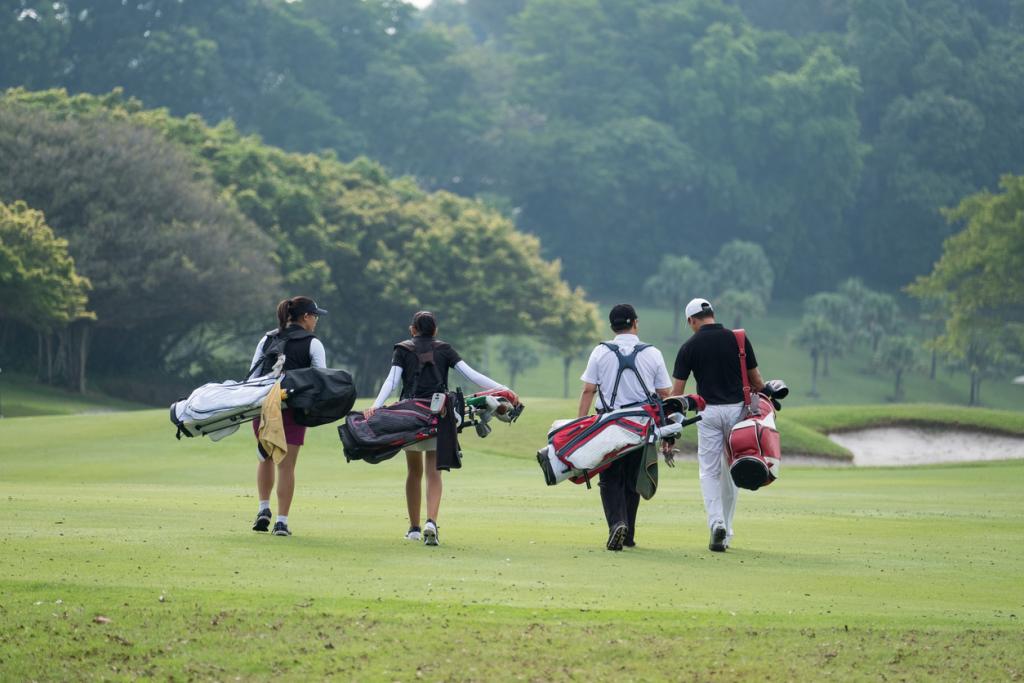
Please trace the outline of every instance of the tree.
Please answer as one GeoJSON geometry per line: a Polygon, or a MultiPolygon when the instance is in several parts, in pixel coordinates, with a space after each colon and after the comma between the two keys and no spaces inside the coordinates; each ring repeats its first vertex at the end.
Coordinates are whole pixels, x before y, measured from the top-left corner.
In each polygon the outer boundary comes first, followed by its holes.
{"type": "Polygon", "coordinates": [[[91,281],[90,305],[96,316],[94,324],[77,323],[57,332],[58,349],[73,347],[57,356],[83,360],[80,368],[69,368],[71,375],[84,378],[84,359],[90,356],[93,366],[115,374],[160,367],[166,345],[203,323],[242,318],[271,305],[279,280],[271,257],[273,243],[199,175],[187,155],[152,131],[126,122],[100,118],[67,120],[5,100],[0,103],[0,153],[7,171],[0,177],[0,200],[20,198],[46,213],[47,223],[66,241],[77,270],[91,281]]]}
{"type": "Polygon", "coordinates": [[[718,295],[728,290],[750,293],[759,298],[764,306],[770,302],[774,281],[774,270],[763,248],[754,243],[737,240],[733,240],[723,245],[713,260],[711,266],[711,277],[718,295]]]}
{"type": "Polygon", "coordinates": [[[880,340],[894,324],[899,314],[899,307],[893,296],[867,288],[859,278],[850,278],[842,283],[839,288],[839,293],[847,299],[852,310],[855,324],[855,337],[859,337],[868,343],[872,352],[877,351],[880,340]]]}
{"type": "MultiPolygon", "coordinates": [[[[95,315],[86,309],[90,282],[76,272],[74,261],[68,253],[68,241],[56,237],[41,212],[31,209],[23,201],[17,201],[9,206],[0,202],[0,319],[13,320],[37,333],[41,341],[46,339],[46,379],[52,382],[54,367],[50,343],[51,335],[58,331],[65,335],[72,324],[95,319],[95,315]]],[[[65,356],[58,367],[67,369],[66,380],[69,385],[85,392],[85,359],[65,356]]],[[[62,349],[70,355],[70,345],[62,349]]]]}
{"type": "Polygon", "coordinates": [[[812,362],[811,383],[809,394],[813,397],[819,397],[817,386],[819,360],[823,354],[836,347],[842,343],[842,334],[838,328],[822,316],[816,315],[805,315],[793,336],[793,340],[795,344],[809,353],[812,362]]]}
{"type": "Polygon", "coordinates": [[[822,354],[823,364],[822,377],[830,377],[830,358],[834,356],[841,356],[851,345],[851,341],[856,337],[858,324],[856,308],[851,300],[843,294],[832,292],[821,292],[804,299],[804,312],[814,316],[819,316],[832,323],[841,333],[843,340],[841,344],[833,348],[825,349],[822,354]]]}
{"type": "Polygon", "coordinates": [[[543,323],[553,311],[588,305],[581,290],[570,290],[561,278],[559,263],[543,260],[538,239],[517,231],[511,221],[486,204],[444,192],[425,193],[411,178],[392,178],[381,165],[362,158],[346,165],[331,154],[301,155],[268,146],[227,123],[211,128],[196,117],[179,119],[162,110],[143,110],[142,104],[119,95],[69,97],[64,92],[8,93],[4,99],[23,106],[40,108],[55,117],[87,121],[126,118],[190,153],[193,174],[213,179],[223,196],[274,239],[263,258],[278,267],[288,290],[311,293],[324,303],[344,295],[347,317],[326,317],[320,324],[331,359],[352,369],[361,391],[371,391],[377,373],[387,364],[389,350],[415,310],[426,308],[436,311],[443,334],[464,347],[493,334],[545,335],[552,323],[543,323]],[[552,292],[561,303],[552,310],[552,292]]]}
{"type": "Polygon", "coordinates": [[[893,401],[900,401],[903,397],[903,375],[917,367],[916,350],[920,345],[918,341],[908,336],[888,336],[881,341],[874,358],[876,366],[883,371],[891,373],[894,379],[893,401]]]}
{"type": "Polygon", "coordinates": [[[572,363],[587,353],[599,337],[599,322],[596,306],[585,299],[585,293],[579,289],[572,291],[564,284],[553,293],[549,300],[553,303],[550,314],[538,323],[539,335],[562,360],[563,388],[563,397],[568,398],[570,394],[570,371],[572,363]]]}
{"type": "Polygon", "coordinates": [[[658,304],[667,304],[673,312],[673,327],[672,340],[677,341],[680,337],[680,326],[683,307],[689,299],[706,293],[709,286],[708,274],[698,262],[686,256],[664,255],[655,274],[648,278],[644,285],[645,294],[658,304]]]}
{"type": "Polygon", "coordinates": [[[743,319],[763,315],[765,311],[765,305],[763,300],[757,293],[746,290],[727,289],[716,297],[714,304],[716,313],[721,316],[727,313],[732,315],[732,327],[737,328],[742,327],[743,319]]]}
{"type": "Polygon", "coordinates": [[[538,365],[540,361],[539,355],[531,340],[523,336],[507,336],[500,343],[498,349],[499,356],[508,369],[509,375],[509,387],[514,390],[519,376],[525,371],[538,365]]]}
{"type": "Polygon", "coordinates": [[[945,212],[949,222],[966,224],[962,230],[945,241],[942,255],[930,274],[919,278],[906,289],[918,299],[940,301],[945,315],[945,331],[937,340],[938,347],[960,361],[969,373],[971,385],[970,405],[978,404],[982,379],[1002,364],[1024,345],[1024,287],[1019,274],[1024,271],[1024,176],[1005,176],[1001,182],[1003,194],[983,192],[966,197],[955,209],[945,212]]]}

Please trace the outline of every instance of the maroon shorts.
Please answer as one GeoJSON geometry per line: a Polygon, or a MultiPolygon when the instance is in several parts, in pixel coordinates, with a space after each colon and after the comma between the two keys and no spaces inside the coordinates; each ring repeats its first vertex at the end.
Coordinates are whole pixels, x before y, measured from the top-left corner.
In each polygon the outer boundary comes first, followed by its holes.
{"type": "MultiPolygon", "coordinates": [[[[291,409],[286,408],[282,410],[284,430],[287,444],[291,445],[302,446],[307,427],[303,425],[299,425],[294,421],[293,414],[291,409]]],[[[254,435],[258,436],[260,422],[260,418],[256,418],[253,422],[253,427],[254,435]]]]}

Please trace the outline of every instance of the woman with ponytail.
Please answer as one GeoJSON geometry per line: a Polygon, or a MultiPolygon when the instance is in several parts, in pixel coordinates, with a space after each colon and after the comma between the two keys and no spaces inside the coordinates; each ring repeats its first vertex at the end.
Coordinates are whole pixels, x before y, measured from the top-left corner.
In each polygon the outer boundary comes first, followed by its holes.
{"type": "MultiPolygon", "coordinates": [[[[437,322],[434,314],[428,311],[419,311],[413,315],[409,328],[412,338],[395,345],[391,370],[384,382],[372,407],[363,413],[368,418],[384,404],[397,387],[401,386],[400,399],[430,399],[434,393],[447,392],[448,369],[455,368],[468,380],[484,389],[505,389],[502,385],[471,368],[451,345],[436,338],[437,322]]],[[[437,468],[436,439],[428,439],[406,449],[407,463],[406,496],[410,527],[405,536],[408,540],[423,540],[425,545],[439,546],[437,522],[442,493],[442,473],[437,468]],[[422,493],[421,482],[425,469],[427,477],[427,517],[425,525],[420,526],[422,493]]]]}
{"type": "MultiPolygon", "coordinates": [[[[326,368],[325,350],[322,343],[314,335],[319,316],[328,312],[320,307],[310,297],[298,296],[281,301],[277,308],[278,328],[268,332],[257,346],[249,374],[264,375],[272,371],[280,353],[284,356],[283,371],[309,367],[326,368]],[[277,349],[279,353],[270,353],[272,348],[277,349]]],[[[295,423],[291,410],[286,408],[282,412],[287,450],[285,457],[276,467],[278,515],[272,533],[276,536],[290,536],[288,517],[295,487],[295,467],[299,449],[303,445],[306,427],[295,423]]],[[[252,530],[260,532],[268,532],[273,515],[270,508],[270,495],[275,483],[275,464],[257,443],[258,458],[257,477],[259,508],[252,530]]],[[[260,420],[253,422],[254,433],[258,435],[260,420]]]]}

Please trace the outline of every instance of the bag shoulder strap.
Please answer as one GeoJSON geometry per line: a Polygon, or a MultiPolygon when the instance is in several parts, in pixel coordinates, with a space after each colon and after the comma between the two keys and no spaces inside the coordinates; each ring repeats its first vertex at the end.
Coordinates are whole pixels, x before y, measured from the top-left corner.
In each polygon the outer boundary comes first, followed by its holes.
{"type": "Polygon", "coordinates": [[[279,332],[277,329],[272,329],[266,333],[259,347],[260,351],[260,355],[253,366],[249,370],[244,380],[248,380],[262,367],[268,351],[268,347],[277,336],[279,332]]]}
{"type": "Polygon", "coordinates": [[[751,404],[751,387],[749,382],[745,349],[746,345],[746,337],[744,329],[732,330],[738,344],[740,368],[743,388],[743,401],[745,406],[749,407],[751,404]]]}
{"type": "Polygon", "coordinates": [[[637,378],[645,395],[649,397],[651,393],[648,389],[636,365],[636,359],[639,353],[652,345],[641,343],[636,344],[630,354],[622,354],[618,345],[611,342],[601,342],[601,344],[610,350],[616,355],[618,362],[618,368],[614,385],[612,391],[610,402],[606,401],[599,385],[598,388],[599,397],[607,410],[613,410],[622,376],[626,370],[631,370],[637,378]]]}

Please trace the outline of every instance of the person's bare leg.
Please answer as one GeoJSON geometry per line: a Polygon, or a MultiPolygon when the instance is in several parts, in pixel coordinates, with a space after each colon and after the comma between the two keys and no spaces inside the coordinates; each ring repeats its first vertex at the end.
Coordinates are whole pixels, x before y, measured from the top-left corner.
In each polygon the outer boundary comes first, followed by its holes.
{"type": "Polygon", "coordinates": [[[295,486],[295,467],[300,446],[288,444],[286,456],[277,466],[278,478],[277,489],[278,515],[287,516],[292,502],[295,486]]]}
{"type": "Polygon", "coordinates": [[[275,467],[273,461],[269,458],[257,463],[257,477],[258,501],[269,500],[275,479],[275,467]]]}
{"type": "Polygon", "coordinates": [[[406,493],[407,504],[410,526],[419,527],[422,499],[421,483],[423,471],[423,458],[421,452],[406,452],[407,466],[406,493]]]}
{"type": "Polygon", "coordinates": [[[439,508],[443,491],[442,472],[436,468],[437,460],[437,451],[428,451],[425,455],[425,464],[427,479],[427,506],[428,518],[433,520],[436,524],[438,520],[439,508]]]}

